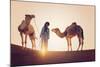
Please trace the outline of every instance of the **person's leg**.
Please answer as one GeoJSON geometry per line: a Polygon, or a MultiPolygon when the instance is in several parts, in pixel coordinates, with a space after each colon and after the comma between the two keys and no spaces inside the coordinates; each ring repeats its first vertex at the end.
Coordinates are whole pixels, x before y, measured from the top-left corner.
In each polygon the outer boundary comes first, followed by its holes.
{"type": "Polygon", "coordinates": [[[43,47],[43,39],[41,37],[41,51],[43,47]]]}
{"type": "Polygon", "coordinates": [[[47,53],[48,50],[48,40],[45,41],[45,47],[47,53]]]}
{"type": "Polygon", "coordinates": [[[48,50],[48,39],[45,38],[44,41],[44,46],[46,53],[48,50]]]}

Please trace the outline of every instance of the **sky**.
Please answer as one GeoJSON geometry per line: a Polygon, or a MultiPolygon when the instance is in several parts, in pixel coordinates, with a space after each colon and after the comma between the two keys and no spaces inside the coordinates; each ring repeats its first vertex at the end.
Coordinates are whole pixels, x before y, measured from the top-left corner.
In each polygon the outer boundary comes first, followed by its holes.
{"type": "MultiPolygon", "coordinates": [[[[36,41],[36,45],[37,49],[40,49],[40,39],[39,34],[40,36],[41,29],[46,21],[49,21],[50,23],[50,38],[48,43],[48,47],[50,51],[66,51],[68,49],[67,46],[67,42],[65,38],[61,38],[56,35],[56,34],[51,31],[52,28],[59,28],[62,33],[66,28],[67,26],[71,25],[74,21],[83,28],[84,34],[84,43],[83,48],[84,50],[89,49],[94,49],[95,47],[95,8],[92,4],[91,6],[89,5],[79,5],[63,4],[46,3],[30,2],[14,1],[12,1],[11,4],[11,43],[14,44],[21,46],[21,39],[20,35],[18,31],[18,26],[25,17],[25,14],[33,14],[37,17],[34,19],[32,19],[31,23],[33,26],[36,32],[36,35],[38,39],[36,41]]],[[[73,50],[76,50],[78,46],[78,41],[77,37],[73,37],[75,38],[72,38],[72,42],[73,50]]],[[[32,47],[31,42],[29,38],[28,37],[28,42],[27,47],[30,48],[32,47]]]]}

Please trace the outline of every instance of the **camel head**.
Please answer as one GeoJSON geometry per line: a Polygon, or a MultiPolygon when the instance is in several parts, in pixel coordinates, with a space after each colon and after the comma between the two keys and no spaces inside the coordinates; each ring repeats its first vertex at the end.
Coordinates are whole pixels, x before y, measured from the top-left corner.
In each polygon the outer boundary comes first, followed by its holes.
{"type": "Polygon", "coordinates": [[[55,33],[57,33],[59,30],[59,28],[53,28],[51,31],[55,33]]]}
{"type": "Polygon", "coordinates": [[[65,37],[65,34],[60,32],[59,28],[53,28],[51,31],[53,32],[61,38],[65,37]]]}
{"type": "Polygon", "coordinates": [[[33,15],[27,14],[24,16],[27,18],[31,18],[29,19],[35,18],[35,15],[31,14],[33,15]]]}

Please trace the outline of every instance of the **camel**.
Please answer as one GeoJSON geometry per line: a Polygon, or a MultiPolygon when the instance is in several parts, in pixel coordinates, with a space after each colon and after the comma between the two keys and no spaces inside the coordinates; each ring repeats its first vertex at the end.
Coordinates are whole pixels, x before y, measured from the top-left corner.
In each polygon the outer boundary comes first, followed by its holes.
{"type": "Polygon", "coordinates": [[[64,38],[65,37],[67,41],[68,47],[68,52],[70,47],[71,48],[71,52],[72,50],[71,38],[74,38],[72,37],[77,36],[79,41],[79,45],[77,49],[78,51],[80,48],[80,46],[82,51],[83,47],[83,39],[84,41],[83,28],[82,30],[81,26],[77,25],[76,22],[73,22],[71,25],[66,28],[64,32],[61,33],[59,29],[60,28],[54,28],[53,27],[52,32],[56,33],[56,36],[57,34],[60,38],[64,38]]]}
{"type": "Polygon", "coordinates": [[[27,43],[27,36],[29,36],[32,44],[32,49],[35,49],[35,39],[36,39],[35,35],[35,31],[33,27],[30,23],[33,17],[34,19],[35,17],[35,15],[25,15],[25,20],[23,20],[21,24],[18,26],[18,30],[20,33],[21,38],[22,42],[22,46],[23,48],[25,43],[25,47],[26,49],[27,43]],[[25,39],[23,39],[24,38],[23,35],[25,35],[25,39]],[[25,42],[23,41],[25,40],[25,42]]]}

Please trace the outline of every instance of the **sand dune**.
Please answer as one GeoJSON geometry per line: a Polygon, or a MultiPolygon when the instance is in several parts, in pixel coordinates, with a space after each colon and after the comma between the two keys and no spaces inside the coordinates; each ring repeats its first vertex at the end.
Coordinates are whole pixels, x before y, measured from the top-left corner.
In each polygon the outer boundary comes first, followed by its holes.
{"type": "Polygon", "coordinates": [[[61,63],[65,63],[80,62],[91,61],[95,61],[95,50],[94,49],[81,51],[49,51],[45,56],[41,56],[43,55],[39,52],[41,51],[36,51],[28,48],[24,49],[20,46],[19,46],[12,44],[11,45],[11,66],[18,66],[33,65],[48,64],[54,64],[61,63]]]}

